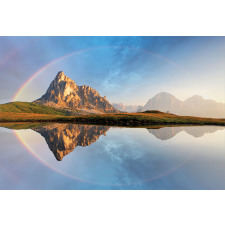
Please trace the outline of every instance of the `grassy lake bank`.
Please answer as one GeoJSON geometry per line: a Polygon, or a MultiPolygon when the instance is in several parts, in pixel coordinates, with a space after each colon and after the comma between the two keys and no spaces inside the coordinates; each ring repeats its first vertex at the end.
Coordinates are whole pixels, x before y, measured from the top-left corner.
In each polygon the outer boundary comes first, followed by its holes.
{"type": "Polygon", "coordinates": [[[101,125],[108,125],[112,126],[114,125],[118,126],[133,127],[141,127],[151,125],[164,125],[162,126],[169,125],[214,125],[225,126],[225,119],[203,118],[199,117],[181,116],[174,115],[161,112],[157,111],[151,111],[147,113],[116,113],[88,115],[76,116],[67,116],[48,114],[26,113],[0,112],[0,123],[25,122],[53,122],[76,123],[84,124],[101,125]]]}

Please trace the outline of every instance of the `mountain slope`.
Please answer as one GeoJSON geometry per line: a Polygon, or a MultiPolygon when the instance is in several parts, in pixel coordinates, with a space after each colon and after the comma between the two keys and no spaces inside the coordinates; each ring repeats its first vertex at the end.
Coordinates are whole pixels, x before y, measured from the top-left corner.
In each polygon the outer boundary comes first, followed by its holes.
{"type": "Polygon", "coordinates": [[[58,108],[64,108],[72,110],[83,109],[81,110],[86,110],[98,113],[115,113],[119,112],[107,101],[105,97],[101,97],[99,93],[94,89],[90,87],[85,85],[79,86],[72,80],[66,76],[61,70],[55,78],[51,83],[47,91],[41,98],[34,101],[34,103],[51,106],[58,108]]]}

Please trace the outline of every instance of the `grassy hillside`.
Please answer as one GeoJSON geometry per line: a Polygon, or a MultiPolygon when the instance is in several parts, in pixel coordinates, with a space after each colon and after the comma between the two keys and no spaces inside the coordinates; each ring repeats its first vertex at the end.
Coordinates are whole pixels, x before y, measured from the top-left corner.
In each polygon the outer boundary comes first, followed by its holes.
{"type": "Polygon", "coordinates": [[[41,105],[35,103],[23,102],[10,102],[12,103],[1,104],[0,107],[0,113],[8,112],[11,113],[27,113],[44,114],[48,114],[66,116],[70,114],[71,113],[64,111],[66,110],[58,109],[52,107],[41,105]]]}

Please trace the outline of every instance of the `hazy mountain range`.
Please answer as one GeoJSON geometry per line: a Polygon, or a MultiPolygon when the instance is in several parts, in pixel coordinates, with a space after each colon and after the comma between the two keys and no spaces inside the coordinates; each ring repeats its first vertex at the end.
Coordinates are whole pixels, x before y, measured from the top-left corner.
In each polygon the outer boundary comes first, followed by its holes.
{"type": "Polygon", "coordinates": [[[121,103],[116,104],[118,103],[112,103],[112,106],[117,109],[124,112],[137,112],[139,106],[137,105],[125,105],[121,103]]]}
{"type": "Polygon", "coordinates": [[[187,99],[188,100],[182,101],[180,100],[174,96],[166,92],[161,92],[148,100],[148,102],[143,106],[136,106],[136,105],[128,107],[122,104],[115,104],[114,102],[113,106],[117,109],[122,111],[133,112],[140,112],[148,110],[157,110],[165,112],[169,111],[171,113],[179,115],[198,116],[202,117],[225,118],[225,104],[219,103],[213,100],[204,99],[203,97],[196,95],[187,99]]]}

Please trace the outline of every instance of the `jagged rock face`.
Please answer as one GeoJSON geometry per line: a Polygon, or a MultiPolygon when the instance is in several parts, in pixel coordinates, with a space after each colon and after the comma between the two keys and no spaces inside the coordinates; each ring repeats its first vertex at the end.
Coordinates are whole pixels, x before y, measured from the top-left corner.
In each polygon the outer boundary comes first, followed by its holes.
{"type": "Polygon", "coordinates": [[[33,102],[40,104],[63,108],[68,108],[73,110],[80,109],[92,110],[98,113],[115,113],[120,112],[114,108],[106,99],[106,97],[101,97],[98,92],[90,87],[85,85],[79,86],[72,80],[66,76],[61,70],[55,78],[51,83],[46,93],[39,99],[33,102]]]}
{"type": "Polygon", "coordinates": [[[34,128],[33,130],[41,134],[45,139],[50,149],[53,153],[58,161],[61,161],[63,158],[65,156],[71,152],[78,146],[88,146],[97,141],[100,136],[102,135],[106,135],[106,133],[109,129],[109,127],[89,125],[69,124],[53,124],[51,125],[43,126],[39,128],[34,128]]]}

